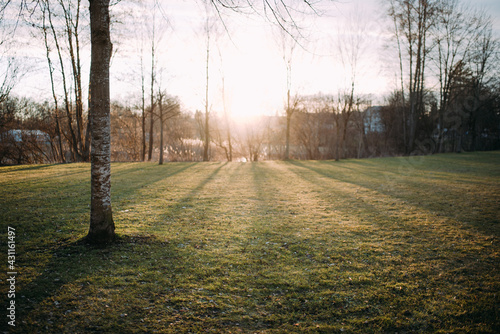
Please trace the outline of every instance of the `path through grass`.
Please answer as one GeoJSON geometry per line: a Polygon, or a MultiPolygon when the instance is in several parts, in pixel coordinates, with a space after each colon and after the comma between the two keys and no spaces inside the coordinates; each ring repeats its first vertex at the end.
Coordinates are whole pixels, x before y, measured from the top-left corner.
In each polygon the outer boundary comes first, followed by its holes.
{"type": "MultiPolygon", "coordinates": [[[[0,168],[0,218],[2,229],[1,249],[7,250],[7,226],[16,227],[18,281],[16,285],[16,332],[71,333],[237,332],[249,333],[298,332],[363,332],[367,333],[442,332],[494,333],[499,327],[500,282],[499,263],[500,152],[332,162],[306,161],[247,163],[172,163],[161,166],[147,163],[119,163],[111,165],[114,217],[121,242],[106,248],[90,248],[77,241],[87,233],[90,201],[89,166],[85,164],[7,167],[0,168]]],[[[7,285],[3,275],[1,285],[2,301],[6,301],[7,285]]]]}

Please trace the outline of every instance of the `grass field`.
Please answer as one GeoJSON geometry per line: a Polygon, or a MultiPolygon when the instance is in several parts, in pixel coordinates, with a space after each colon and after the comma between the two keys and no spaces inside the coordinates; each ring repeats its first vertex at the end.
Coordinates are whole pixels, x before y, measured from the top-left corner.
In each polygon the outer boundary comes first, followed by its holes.
{"type": "Polygon", "coordinates": [[[104,249],[87,246],[78,241],[87,234],[89,219],[90,187],[90,168],[88,164],[0,167],[0,193],[1,251],[7,255],[7,226],[14,227],[16,232],[16,328],[7,326],[7,295],[6,268],[0,276],[2,311],[0,328],[19,333],[202,333],[206,332],[257,333],[417,333],[421,332],[454,333],[498,333],[500,298],[500,151],[424,157],[334,161],[304,161],[244,163],[170,163],[162,166],[148,163],[117,163],[112,165],[112,191],[114,218],[120,241],[104,249]]]}

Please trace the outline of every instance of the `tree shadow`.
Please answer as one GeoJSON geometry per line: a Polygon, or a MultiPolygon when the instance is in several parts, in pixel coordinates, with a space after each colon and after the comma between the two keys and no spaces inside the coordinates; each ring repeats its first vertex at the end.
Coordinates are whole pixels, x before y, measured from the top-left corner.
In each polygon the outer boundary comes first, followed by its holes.
{"type": "Polygon", "coordinates": [[[126,164],[127,169],[117,170],[113,170],[112,166],[112,182],[118,183],[122,182],[127,183],[127,187],[134,191],[138,188],[145,187],[167,178],[183,172],[199,164],[199,162],[191,162],[189,163],[171,163],[162,165],[152,164],[145,165],[141,163],[135,164],[126,164]],[[130,184],[130,176],[145,175],[142,173],[147,173],[148,177],[147,179],[141,178],[134,184],[130,184]]]}
{"type": "Polygon", "coordinates": [[[4,173],[29,170],[36,170],[48,168],[53,166],[62,165],[60,164],[45,164],[41,165],[11,165],[13,166],[5,165],[0,165],[0,174],[4,173]],[[11,170],[5,170],[10,167],[11,167],[11,170]]]}
{"type": "Polygon", "coordinates": [[[170,208],[173,209],[177,209],[185,206],[190,204],[194,199],[196,195],[200,193],[203,188],[210,182],[213,181],[218,174],[221,170],[223,168],[229,163],[225,162],[218,167],[214,170],[206,177],[194,188],[189,191],[189,193],[184,196],[180,199],[175,202],[170,208]]]}
{"type": "Polygon", "coordinates": [[[126,169],[112,172],[112,201],[117,202],[128,198],[137,193],[142,189],[149,187],[167,178],[169,178],[182,173],[194,167],[200,163],[198,162],[192,162],[190,163],[176,163],[160,165],[138,165],[133,165],[126,169]],[[146,178],[139,177],[147,173],[148,177],[146,178]]]}
{"type": "MultiPolygon", "coordinates": [[[[442,205],[435,203],[435,196],[424,196],[429,192],[434,192],[437,190],[429,185],[419,182],[422,173],[421,169],[411,167],[406,174],[405,170],[394,170],[392,166],[387,166],[386,169],[366,163],[357,161],[349,161],[349,164],[359,165],[361,167],[354,169],[350,169],[349,173],[336,173],[337,167],[344,168],[348,166],[338,166],[337,163],[329,162],[319,162],[317,167],[311,166],[311,164],[298,161],[289,161],[290,164],[303,169],[311,171],[317,174],[330,179],[362,187],[420,208],[425,212],[428,212],[437,217],[444,216],[461,222],[462,226],[455,226],[458,228],[468,229],[472,226],[486,236],[491,236],[492,233],[498,237],[498,232],[491,228],[493,223],[494,226],[498,221],[466,221],[461,217],[457,217],[456,211],[450,210],[449,206],[463,205],[459,203],[451,203],[445,199],[442,205]],[[421,192],[423,196],[416,196],[418,193],[412,193],[405,189],[399,189],[405,185],[409,185],[410,189],[414,189],[421,192]],[[362,171],[367,165],[371,167],[368,171],[362,171]],[[410,175],[415,172],[414,178],[410,175]],[[363,178],[358,176],[363,174],[363,178]]],[[[303,174],[291,169],[296,175],[313,183],[321,185],[315,178],[308,178],[303,174]]]]}
{"type": "MultiPolygon", "coordinates": [[[[396,272],[413,272],[414,280],[422,286],[434,288],[428,285],[428,281],[444,282],[458,291],[474,291],[479,286],[489,287],[477,292],[484,298],[491,298],[491,283],[496,278],[488,273],[495,272],[496,265],[493,260],[497,251],[492,246],[498,235],[492,226],[496,224],[494,220],[486,224],[477,223],[472,230],[461,218],[454,215],[449,208],[432,210],[427,205],[436,198],[432,195],[415,199],[403,193],[398,193],[390,189],[379,188],[373,181],[382,178],[374,174],[370,180],[356,181],[343,174],[337,174],[336,165],[324,163],[323,168],[316,168],[310,164],[295,161],[289,163],[300,168],[289,168],[295,175],[317,187],[323,188],[323,194],[333,190],[337,193],[330,205],[335,210],[335,200],[342,200],[343,213],[350,222],[344,224],[353,239],[363,240],[368,244],[383,245],[383,251],[391,255],[391,260],[384,265],[394,266],[396,272]],[[362,187],[349,191],[343,191],[342,187],[330,190],[332,184],[314,175],[318,175],[348,184],[362,187]],[[368,193],[363,197],[363,188],[375,191],[388,198],[379,202],[377,194],[373,200],[368,193]],[[409,216],[400,213],[397,203],[409,210],[409,216]],[[402,261],[394,261],[395,257],[400,257],[402,261]],[[332,170],[325,170],[329,166],[332,170]],[[349,229],[354,225],[356,229],[349,229]],[[303,172],[308,170],[314,173],[303,172]],[[445,219],[439,217],[445,215],[445,219]]],[[[494,308],[486,308],[484,314],[466,311],[464,318],[470,317],[473,321],[490,323],[495,317],[494,308]]],[[[458,299],[467,300],[468,303],[475,299],[470,292],[464,292],[458,299]]],[[[354,248],[352,254],[360,253],[358,248],[354,248]]],[[[380,168],[373,173],[382,173],[380,168]]],[[[377,258],[384,258],[377,252],[377,258]]],[[[407,279],[402,277],[400,283],[407,279]]],[[[425,191],[432,192],[432,188],[425,191]]]]}
{"type": "MultiPolygon", "coordinates": [[[[122,302],[116,308],[124,309],[135,319],[148,317],[149,311],[129,305],[124,307],[128,297],[132,300],[140,300],[148,295],[153,296],[158,293],[169,294],[168,290],[160,285],[154,293],[150,287],[155,283],[149,281],[148,276],[159,276],[156,272],[161,271],[167,276],[186,275],[191,258],[183,256],[181,261],[177,248],[169,242],[151,234],[119,235],[116,242],[103,246],[95,246],[87,244],[84,239],[72,242],[62,240],[50,249],[41,248],[31,251],[39,253],[39,258],[48,259],[47,263],[35,269],[40,274],[25,285],[16,287],[16,327],[9,330],[13,333],[56,332],[122,332],[119,315],[107,315],[108,307],[100,301],[110,291],[114,298],[122,302]],[[81,319],[77,312],[78,307],[90,320],[81,319]],[[158,263],[155,258],[166,259],[168,261],[158,263]],[[116,290],[124,291],[119,294],[116,290]]],[[[23,270],[20,266],[18,276],[23,276],[23,270]]],[[[125,325],[124,331],[131,325],[125,325]]],[[[112,308],[112,302],[108,301],[112,308]]]]}

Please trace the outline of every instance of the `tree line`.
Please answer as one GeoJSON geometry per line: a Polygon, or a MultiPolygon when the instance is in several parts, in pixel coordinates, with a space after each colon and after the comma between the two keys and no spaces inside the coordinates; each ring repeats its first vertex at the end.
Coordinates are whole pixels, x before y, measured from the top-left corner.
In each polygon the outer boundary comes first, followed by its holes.
{"type": "MultiPolygon", "coordinates": [[[[401,102],[401,91],[396,91],[389,96],[384,106],[372,106],[369,97],[357,98],[349,108],[349,96],[342,97],[320,94],[296,97],[294,111],[289,133],[289,158],[306,160],[358,158],[404,155],[407,149],[403,138],[405,130],[401,102]]],[[[200,111],[194,113],[182,110],[180,101],[174,97],[160,95],[156,99],[158,113],[153,114],[153,127],[143,133],[143,124],[150,124],[150,106],[146,106],[146,115],[144,123],[139,106],[112,103],[110,108],[111,150],[111,161],[142,161],[149,156],[152,161],[203,161],[205,152],[205,114],[200,111]],[[150,146],[152,155],[147,154],[150,146]]],[[[56,132],[53,105],[26,99],[10,98],[0,104],[3,111],[0,120],[2,139],[0,146],[0,161],[4,164],[53,163],[74,161],[68,122],[62,122],[56,132]]],[[[446,115],[448,127],[441,137],[438,128],[440,114],[437,99],[430,94],[426,101],[428,110],[419,121],[419,135],[416,139],[413,154],[430,154],[434,153],[500,149],[500,102],[498,86],[484,87],[481,98],[481,108],[467,108],[473,96],[460,91],[458,108],[446,115]]],[[[287,115],[262,116],[246,123],[238,123],[215,113],[209,120],[210,138],[207,152],[208,160],[247,161],[276,160],[285,158],[287,115]]]]}
{"type": "MultiPolygon", "coordinates": [[[[362,30],[349,32],[357,37],[338,42],[338,51],[342,63],[349,68],[346,89],[333,94],[302,95],[292,91],[291,78],[293,55],[297,40],[291,31],[281,30],[281,43],[287,75],[287,91],[283,110],[272,116],[264,116],[247,124],[239,124],[230,119],[227,110],[211,111],[209,103],[209,67],[216,20],[209,13],[209,6],[203,29],[206,36],[206,89],[205,110],[192,112],[184,109],[179,98],[169,95],[159,80],[161,69],[156,68],[158,36],[152,23],[150,77],[146,78],[141,55],[141,97],[138,103],[115,101],[110,106],[111,161],[170,161],[295,159],[335,159],[500,149],[500,83],[498,77],[498,41],[493,32],[491,17],[459,0],[386,0],[385,5],[394,59],[398,65],[398,88],[387,95],[382,105],[373,107],[371,95],[358,94],[356,65],[361,51],[359,46],[362,30]]],[[[31,33],[42,41],[45,49],[46,68],[51,84],[52,100],[40,102],[11,95],[19,71],[12,59],[3,57],[1,61],[6,69],[0,91],[0,164],[44,163],[90,161],[91,131],[91,114],[85,109],[82,46],[89,42],[84,30],[90,23],[88,14],[82,10],[82,1],[36,1],[37,10],[29,17],[31,33]]]]}

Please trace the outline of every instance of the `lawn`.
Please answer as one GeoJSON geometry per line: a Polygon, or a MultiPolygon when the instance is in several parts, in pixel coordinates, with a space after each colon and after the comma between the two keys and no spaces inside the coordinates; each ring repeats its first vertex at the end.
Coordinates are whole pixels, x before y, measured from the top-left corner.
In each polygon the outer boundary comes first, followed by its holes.
{"type": "Polygon", "coordinates": [[[112,163],[112,195],[114,219],[120,240],[105,248],[90,247],[80,242],[88,230],[90,195],[90,165],[84,164],[0,167],[0,194],[1,250],[7,255],[7,226],[15,228],[16,262],[16,327],[7,326],[7,268],[1,276],[2,316],[0,328],[19,333],[200,333],[204,332],[249,333],[420,333],[497,333],[499,328],[500,286],[500,151],[419,157],[334,161],[281,161],[250,163],[168,163],[162,166],[150,163],[112,163]]]}

